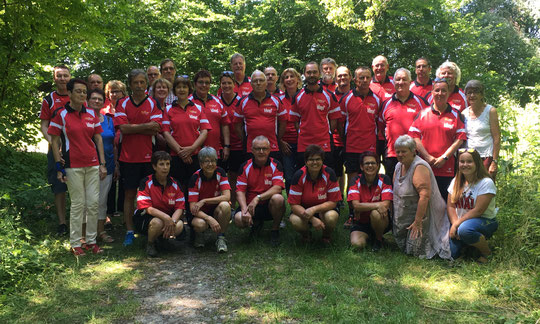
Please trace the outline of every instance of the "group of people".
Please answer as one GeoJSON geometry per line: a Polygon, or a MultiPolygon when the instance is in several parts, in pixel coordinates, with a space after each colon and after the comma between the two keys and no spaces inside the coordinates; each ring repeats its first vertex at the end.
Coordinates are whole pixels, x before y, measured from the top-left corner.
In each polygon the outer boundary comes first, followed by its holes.
{"type": "Polygon", "coordinates": [[[117,178],[124,198],[125,246],[133,244],[135,231],[148,235],[147,255],[157,256],[159,248],[182,233],[185,221],[193,231],[194,246],[200,247],[205,245],[204,232],[209,229],[217,234],[216,247],[219,253],[228,251],[225,236],[230,220],[239,228],[250,228],[250,236],[257,235],[266,220],[272,221],[271,244],[278,245],[287,201],[291,211],[289,221],[305,243],[312,240],[311,229],[322,231],[322,241],[329,244],[345,201],[349,206],[350,215],[345,225],[351,231],[350,244],[361,249],[371,242],[372,248],[378,251],[384,244],[383,235],[391,230],[399,248],[409,254],[427,258],[437,255],[444,259],[458,258],[464,245],[474,246],[480,253],[479,261],[486,262],[491,253],[486,241],[497,229],[495,205],[497,163],[500,147],[500,131],[496,109],[484,101],[485,89],[480,81],[470,80],[463,91],[458,87],[462,72],[455,63],[447,61],[437,68],[435,79],[431,79],[431,65],[425,57],[415,61],[416,80],[406,68],[397,69],[393,77],[387,75],[389,64],[384,56],[374,57],[371,68],[362,65],[352,72],[329,58],[306,64],[302,75],[293,68],[287,68],[279,75],[274,67],[256,70],[248,77],[245,73],[245,58],[236,52],[230,59],[231,70],[220,74],[217,95],[210,94],[212,74],[200,69],[192,79],[187,75],[177,75],[174,60],[166,59],[146,70],[134,69],[128,75],[129,96],[125,84],[116,80],[109,81],[103,91],[103,79],[94,73],[87,80],[72,78],[66,65],[55,66],[54,79],[57,89],[44,98],[40,115],[42,132],[50,144],[48,173],[60,221],[59,232],[65,231],[65,191],[69,190],[71,199],[70,240],[73,254],[101,253],[97,238],[108,244],[114,240],[106,231],[107,201],[115,198],[110,192],[111,185],[117,178]],[[378,174],[382,162],[386,174],[378,174]]]}

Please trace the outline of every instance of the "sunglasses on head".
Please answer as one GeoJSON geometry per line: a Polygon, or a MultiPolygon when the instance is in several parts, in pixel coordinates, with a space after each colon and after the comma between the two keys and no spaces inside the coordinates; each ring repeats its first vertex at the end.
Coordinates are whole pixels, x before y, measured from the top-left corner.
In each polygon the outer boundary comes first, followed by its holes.
{"type": "Polygon", "coordinates": [[[463,153],[467,152],[468,153],[472,153],[476,151],[474,148],[460,148],[458,151],[458,153],[463,153]]]}
{"type": "Polygon", "coordinates": [[[222,76],[232,76],[235,74],[231,71],[223,71],[221,75],[222,76]]]}

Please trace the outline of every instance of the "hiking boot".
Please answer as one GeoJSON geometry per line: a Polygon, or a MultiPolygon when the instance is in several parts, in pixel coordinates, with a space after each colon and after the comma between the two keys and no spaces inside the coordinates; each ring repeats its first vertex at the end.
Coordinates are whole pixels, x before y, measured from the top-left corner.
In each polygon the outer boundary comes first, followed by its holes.
{"type": "Polygon", "coordinates": [[[128,246],[132,245],[135,238],[134,233],[135,232],[127,232],[125,238],[124,242],[123,243],[124,246],[128,246]]]}
{"type": "Polygon", "coordinates": [[[204,233],[195,233],[195,238],[193,244],[195,248],[202,248],[205,246],[205,242],[204,233]]]}
{"type": "Polygon", "coordinates": [[[60,224],[58,227],[57,231],[57,235],[59,236],[63,236],[67,234],[68,232],[68,228],[66,224],[60,224]]]}
{"type": "Polygon", "coordinates": [[[224,253],[228,251],[228,250],[225,237],[223,236],[218,236],[216,243],[217,252],[220,253],[224,253]]]}
{"type": "Polygon", "coordinates": [[[271,233],[270,244],[274,247],[276,247],[280,245],[280,235],[279,230],[272,230],[271,233]]]}
{"type": "Polygon", "coordinates": [[[158,252],[155,246],[155,243],[153,242],[148,242],[146,248],[146,252],[147,256],[152,257],[156,257],[158,256],[158,252]]]}

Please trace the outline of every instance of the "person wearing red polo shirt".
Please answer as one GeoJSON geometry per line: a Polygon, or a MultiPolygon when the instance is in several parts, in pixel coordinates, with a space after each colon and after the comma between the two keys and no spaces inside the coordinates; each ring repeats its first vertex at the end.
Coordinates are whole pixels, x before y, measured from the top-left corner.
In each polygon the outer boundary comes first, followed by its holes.
{"type": "MultiPolygon", "coordinates": [[[[341,118],[341,114],[339,106],[333,93],[323,89],[318,83],[320,74],[318,64],[312,61],[306,64],[304,73],[306,84],[304,88],[299,91],[293,99],[290,114],[290,120],[296,123],[296,127],[298,130],[298,141],[297,168],[303,167],[304,163],[303,155],[308,144],[316,144],[322,147],[325,152],[331,152],[331,130],[336,129],[338,125],[337,121],[341,118]]],[[[333,167],[334,163],[331,154],[325,154],[325,165],[333,167]]]]}
{"type": "Polygon", "coordinates": [[[305,166],[298,170],[293,177],[292,183],[288,197],[288,201],[291,206],[290,222],[295,230],[300,233],[304,242],[308,242],[311,238],[310,223],[314,229],[322,231],[322,241],[328,245],[331,241],[331,235],[335,228],[339,215],[336,209],[337,204],[342,198],[336,175],[332,169],[323,164],[325,151],[319,146],[314,144],[307,147],[305,153],[305,166]]]}
{"type": "Polygon", "coordinates": [[[282,94],[280,89],[276,86],[278,80],[278,76],[277,71],[274,67],[270,66],[264,69],[264,73],[266,77],[267,81],[267,91],[271,94],[277,96],[281,95],[282,94]]]}
{"type": "MultiPolygon", "coordinates": [[[[257,136],[262,135],[269,139],[270,143],[271,156],[276,159],[280,159],[279,148],[279,143],[285,131],[286,123],[288,119],[287,112],[283,107],[278,97],[271,95],[266,89],[267,83],[265,74],[259,70],[255,70],[251,77],[252,90],[250,94],[242,98],[237,105],[234,118],[235,128],[237,135],[241,136],[242,132],[240,127],[243,122],[247,139],[247,143],[251,143],[257,136]]],[[[247,152],[252,154],[251,147],[248,147],[247,152]]]]}
{"type": "Polygon", "coordinates": [[[370,89],[371,73],[370,68],[363,66],[355,69],[355,76],[354,80],[356,87],[342,98],[340,102],[340,106],[342,113],[345,117],[344,135],[345,141],[345,163],[348,179],[353,179],[358,173],[360,164],[359,162],[361,153],[368,151],[376,152],[377,136],[377,122],[380,106],[382,102],[381,98],[370,89]]]}
{"type": "MultiPolygon", "coordinates": [[[[161,60],[160,67],[160,69],[161,77],[167,80],[172,84],[173,84],[176,78],[176,67],[175,63],[172,59],[168,58],[161,60]]],[[[169,105],[171,104],[177,99],[173,91],[170,91],[168,95],[165,99],[165,105],[169,105]]],[[[148,86],[152,85],[154,83],[148,83],[148,86]]]]}
{"type": "Polygon", "coordinates": [[[447,189],[454,175],[454,154],[461,145],[467,138],[464,124],[460,112],[454,109],[447,103],[449,92],[448,80],[436,78],[433,82],[433,104],[429,107],[421,111],[411,126],[408,133],[415,141],[417,145],[417,150],[422,158],[429,163],[433,170],[442,197],[446,202],[448,193],[447,189]]]}
{"type": "Polygon", "coordinates": [[[225,238],[225,234],[230,220],[231,210],[229,202],[230,198],[230,187],[225,170],[217,166],[217,153],[212,147],[206,146],[199,151],[198,158],[200,162],[201,168],[194,173],[190,180],[188,200],[190,204],[190,211],[193,218],[190,225],[193,227],[195,234],[194,246],[197,248],[204,247],[205,243],[204,236],[204,232],[209,228],[217,234],[216,247],[218,253],[227,252],[227,246],[225,238]]]}
{"type": "Polygon", "coordinates": [[[384,157],[385,174],[392,179],[394,173],[395,165],[398,163],[394,146],[395,141],[398,137],[407,133],[411,125],[418,114],[421,110],[428,106],[424,99],[416,95],[410,90],[411,78],[410,71],[404,68],[399,68],[394,75],[394,79],[396,91],[390,98],[383,102],[379,119],[379,132],[385,133],[386,143],[386,148],[384,157]]]}
{"type": "Polygon", "coordinates": [[[142,179],[139,186],[137,194],[137,209],[133,218],[135,227],[139,233],[148,235],[146,250],[147,255],[151,257],[155,257],[159,254],[156,248],[156,241],[166,246],[166,241],[179,235],[183,229],[183,222],[181,220],[185,206],[185,198],[180,187],[174,178],[169,176],[171,157],[167,152],[161,151],[157,151],[152,156],[151,163],[155,173],[142,179]]]}
{"type": "Polygon", "coordinates": [[[240,228],[251,227],[250,238],[262,229],[265,220],[272,220],[271,243],[274,246],[280,245],[279,234],[280,223],[285,211],[285,200],[281,193],[284,187],[282,167],[280,162],[269,157],[270,149],[270,142],[265,136],[259,135],[253,141],[251,147],[254,157],[243,164],[241,168],[242,172],[237,181],[237,199],[239,206],[235,213],[234,222],[240,228]]]}
{"type": "MultiPolygon", "coordinates": [[[[246,68],[245,63],[245,59],[243,55],[239,53],[236,53],[231,56],[230,62],[230,66],[232,71],[234,75],[234,83],[235,81],[234,92],[236,93],[241,97],[249,95],[252,90],[251,83],[250,85],[250,80],[245,74],[245,70],[246,68]]],[[[218,95],[222,94],[221,93],[221,89],[218,90],[218,95]]]]}
{"type": "Polygon", "coordinates": [[[387,60],[385,56],[379,55],[374,58],[372,62],[373,76],[372,81],[371,79],[370,89],[382,99],[384,100],[391,97],[395,90],[393,78],[388,76],[387,75],[389,69],[389,65],[387,60]]]}
{"type": "Polygon", "coordinates": [[[64,65],[56,65],[53,71],[53,79],[56,86],[56,91],[51,92],[43,99],[39,116],[40,122],[40,129],[45,139],[49,143],[47,157],[47,174],[48,182],[55,197],[54,200],[59,223],[57,231],[57,235],[64,235],[68,233],[68,228],[66,224],[66,194],[67,188],[66,184],[58,180],[55,165],[51,144],[51,137],[48,133],[49,125],[54,111],[66,105],[69,101],[68,92],[66,86],[71,77],[68,67],[64,65]]]}
{"type": "MultiPolygon", "coordinates": [[[[453,108],[461,112],[468,107],[468,103],[464,92],[458,85],[461,79],[461,71],[457,64],[453,62],[447,61],[437,68],[436,73],[436,77],[441,78],[445,78],[448,82],[449,86],[449,90],[448,103],[453,108]]],[[[428,93],[426,99],[431,105],[433,102],[433,93],[428,93]]]]}
{"type": "Polygon", "coordinates": [[[335,80],[336,78],[336,72],[337,64],[335,60],[331,58],[323,58],[320,63],[321,75],[322,75],[320,82],[324,89],[329,91],[333,93],[337,89],[337,84],[335,80]]]}
{"type": "MultiPolygon", "coordinates": [[[[334,129],[332,134],[333,144],[333,148],[332,150],[334,162],[334,169],[340,185],[341,192],[343,192],[345,184],[345,177],[343,177],[344,161],[344,142],[339,133],[338,129],[334,129]]],[[[351,86],[352,76],[350,70],[345,66],[339,66],[336,71],[336,77],[337,87],[334,92],[337,102],[340,102],[341,98],[351,90],[351,86]]],[[[342,125],[338,126],[342,129],[345,122],[345,116],[342,116],[338,122],[342,125]]]]}
{"type": "Polygon", "coordinates": [[[377,155],[373,152],[368,151],[364,152],[360,160],[361,175],[354,178],[348,192],[348,201],[352,202],[354,213],[354,220],[351,229],[350,242],[353,247],[360,249],[365,247],[370,238],[372,241],[372,247],[373,251],[377,251],[381,249],[383,245],[383,234],[387,232],[391,229],[391,209],[393,197],[392,184],[391,180],[388,176],[378,173],[380,168],[380,163],[377,155]]]}
{"type": "Polygon", "coordinates": [[[229,125],[230,123],[229,116],[223,106],[218,97],[209,94],[210,86],[212,80],[210,72],[206,70],[201,70],[195,74],[194,79],[195,90],[189,99],[198,105],[202,106],[205,114],[212,128],[209,132],[204,145],[213,147],[218,152],[222,153],[218,155],[223,161],[227,161],[230,153],[230,132],[229,125]]]}
{"type": "Polygon", "coordinates": [[[162,113],[156,101],[145,94],[147,86],[147,76],[145,70],[135,69],[128,74],[128,84],[132,91],[132,95],[119,100],[117,104],[114,122],[115,126],[121,133],[121,148],[119,153],[120,171],[123,180],[125,192],[124,199],[124,219],[127,230],[124,245],[128,246],[132,244],[134,239],[133,214],[134,210],[136,193],[140,180],[152,172],[151,160],[154,136],[161,130],[162,113]]]}
{"type": "Polygon", "coordinates": [[[87,83],[81,79],[71,79],[66,86],[70,100],[64,107],[55,111],[49,126],[48,133],[51,137],[52,150],[56,166],[58,180],[66,183],[70,194],[71,203],[70,214],[70,238],[71,252],[76,256],[81,256],[85,254],[81,243],[83,223],[86,219],[86,232],[84,236],[86,240],[86,249],[95,254],[104,252],[96,243],[98,218],[99,182],[105,178],[107,173],[103,144],[101,135],[102,129],[98,118],[92,109],[86,109],[85,104],[87,96],[87,83]]]}
{"type": "Polygon", "coordinates": [[[428,59],[424,57],[420,57],[422,58],[417,59],[415,63],[415,68],[416,78],[410,86],[410,90],[416,95],[421,97],[425,99],[429,92],[431,92],[433,87],[432,81],[430,77],[431,69],[431,65],[428,59]]]}

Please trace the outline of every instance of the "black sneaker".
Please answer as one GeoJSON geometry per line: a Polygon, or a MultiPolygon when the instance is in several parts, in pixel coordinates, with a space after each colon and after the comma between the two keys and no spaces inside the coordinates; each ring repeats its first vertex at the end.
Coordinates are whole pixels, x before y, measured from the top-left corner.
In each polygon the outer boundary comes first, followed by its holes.
{"type": "Polygon", "coordinates": [[[264,224],[264,222],[262,221],[257,221],[256,223],[255,221],[251,227],[248,239],[251,241],[257,236],[259,235],[263,228],[264,224]]]}
{"type": "Polygon", "coordinates": [[[280,245],[280,235],[279,230],[272,230],[271,233],[270,244],[274,247],[276,247],[280,245]]]}
{"type": "Polygon", "coordinates": [[[68,232],[68,228],[66,224],[60,224],[58,227],[57,231],[57,235],[62,236],[66,235],[68,232]]]}
{"type": "Polygon", "coordinates": [[[383,240],[381,239],[382,240],[375,239],[374,241],[373,239],[372,250],[373,252],[377,252],[383,248],[383,240]]]}

